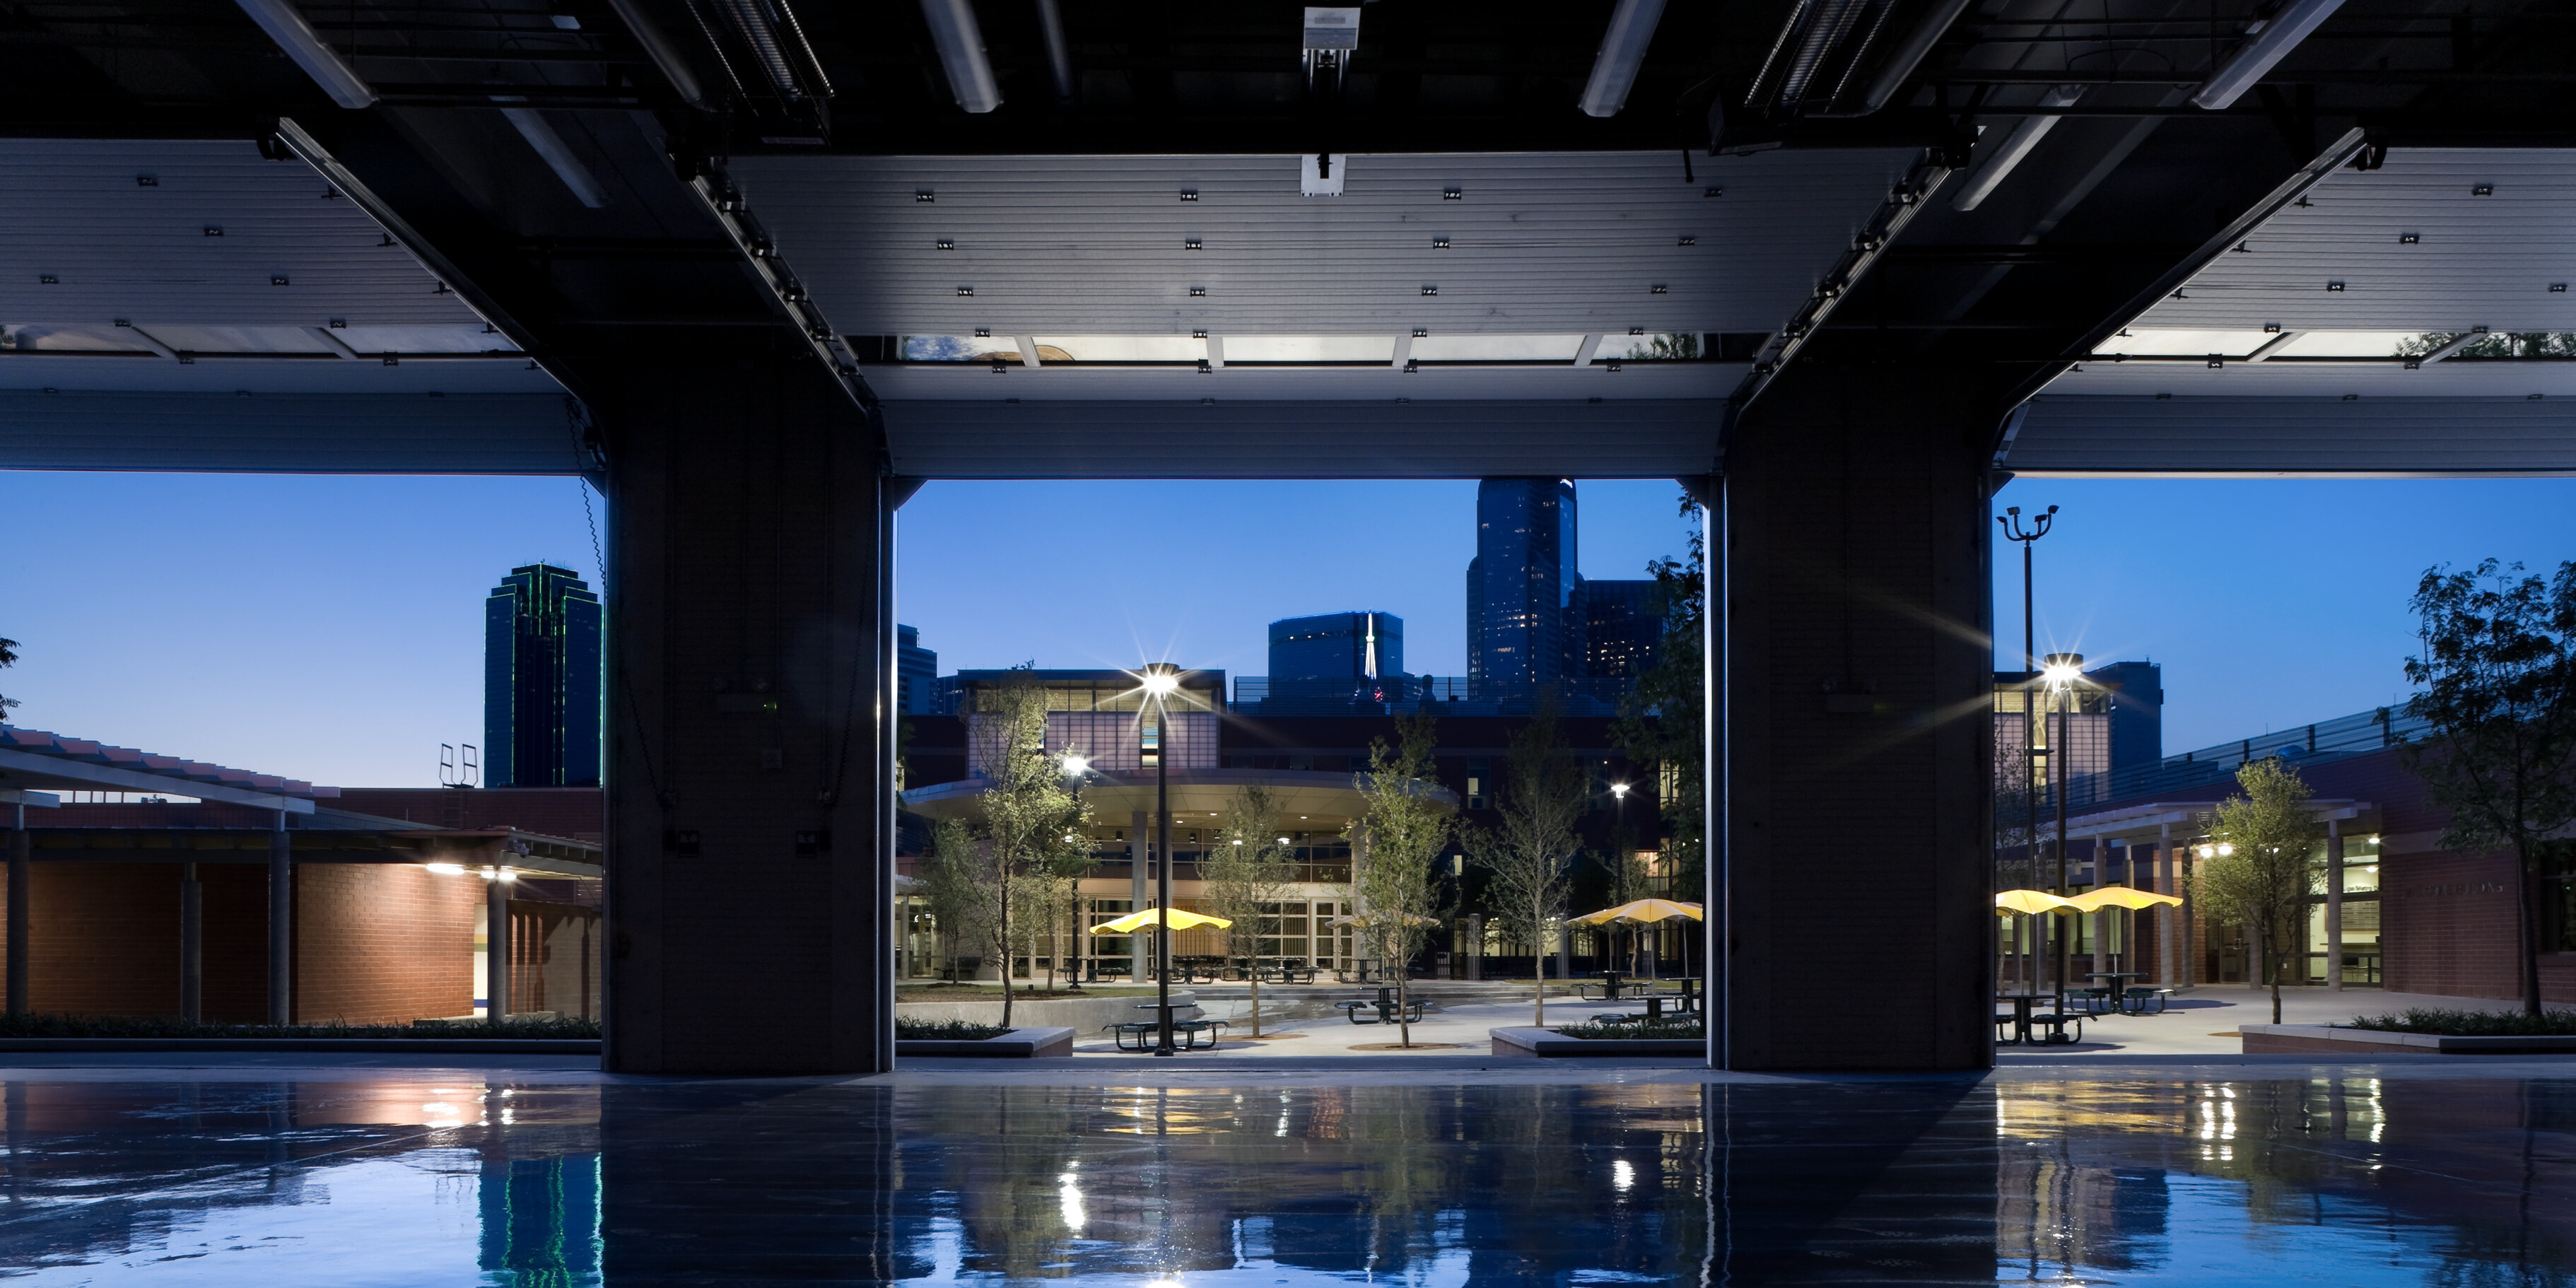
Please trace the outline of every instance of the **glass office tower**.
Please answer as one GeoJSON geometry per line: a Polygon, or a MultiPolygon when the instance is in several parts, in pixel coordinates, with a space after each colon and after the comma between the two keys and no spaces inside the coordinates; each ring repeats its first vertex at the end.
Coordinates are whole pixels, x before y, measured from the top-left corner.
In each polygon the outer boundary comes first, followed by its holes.
{"type": "Polygon", "coordinates": [[[1395,615],[1375,612],[1343,612],[1277,620],[1269,624],[1269,678],[1274,686],[1281,681],[1360,681],[1403,675],[1403,621],[1395,615]]]}
{"type": "Polygon", "coordinates": [[[602,744],[603,614],[599,598],[571,571],[540,563],[513,569],[486,601],[485,785],[491,786],[595,786],[601,783],[602,744]]]}
{"type": "Polygon", "coordinates": [[[1570,480],[1543,477],[1482,479],[1477,494],[1477,552],[1467,574],[1468,674],[1470,696],[1519,690],[1538,683],[1579,676],[1585,672],[1587,624],[1582,579],[1578,571],[1575,490],[1570,480]]]}
{"type": "Polygon", "coordinates": [[[1654,610],[1655,581],[1643,579],[1594,579],[1584,582],[1583,597],[1587,618],[1585,674],[1592,677],[1634,679],[1652,667],[1659,655],[1664,621],[1654,610]]]}

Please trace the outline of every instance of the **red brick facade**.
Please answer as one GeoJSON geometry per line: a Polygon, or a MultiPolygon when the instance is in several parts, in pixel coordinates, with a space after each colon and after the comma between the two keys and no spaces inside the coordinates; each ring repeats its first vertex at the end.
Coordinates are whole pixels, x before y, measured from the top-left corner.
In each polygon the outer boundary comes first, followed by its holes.
{"type": "Polygon", "coordinates": [[[415,1019],[469,1015],[475,998],[473,947],[477,915],[484,903],[486,882],[470,876],[440,875],[413,864],[310,864],[297,867],[294,1013],[298,1022],[407,1023],[415,1019]]]}

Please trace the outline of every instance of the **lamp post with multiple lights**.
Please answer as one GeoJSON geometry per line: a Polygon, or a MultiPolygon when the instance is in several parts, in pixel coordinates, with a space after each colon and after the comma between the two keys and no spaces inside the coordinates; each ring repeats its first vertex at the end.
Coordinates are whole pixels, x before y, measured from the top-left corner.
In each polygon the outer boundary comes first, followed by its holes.
{"type": "MultiPolygon", "coordinates": [[[[2020,520],[2020,507],[2008,507],[2005,515],[1997,517],[2007,539],[2021,545],[2022,554],[2024,617],[2024,673],[2039,672],[2041,664],[2035,651],[2035,620],[2033,602],[2033,546],[2051,530],[2058,506],[2052,505],[2026,528],[2020,520]]],[[[2039,766],[2041,757],[2039,715],[2031,709],[2029,688],[2023,690],[2025,750],[2023,769],[2025,781],[2026,850],[2035,880],[2038,866],[2037,841],[2039,766]]],[[[2036,923],[2044,931],[2049,922],[2041,920],[2036,923]]],[[[2040,946],[2038,956],[2045,959],[2044,944],[2040,946]]]]}
{"type": "MultiPolygon", "coordinates": [[[[1079,877],[1073,883],[1067,942],[1076,958],[1083,959],[1082,946],[1087,938],[1083,933],[1081,909],[1083,904],[1079,877]]],[[[1079,753],[1069,751],[1060,758],[1060,765],[1069,781],[1078,812],[1080,790],[1087,780],[1088,758],[1079,753]]],[[[1066,991],[1081,993],[1081,973],[1068,964],[1065,973],[1067,981],[1066,991]]]]}
{"type": "Polygon", "coordinates": [[[1170,934],[1172,855],[1169,842],[1168,755],[1165,720],[1168,696],[1179,687],[1177,668],[1171,663],[1150,663],[1141,676],[1141,685],[1152,708],[1153,741],[1157,778],[1155,847],[1157,859],[1156,961],[1158,1034],[1155,1057],[1175,1056],[1173,1013],[1168,985],[1171,968],[1170,934]]]}
{"type": "MultiPolygon", "coordinates": [[[[2056,797],[2056,878],[2052,893],[2065,897],[2069,882],[2067,843],[2070,754],[2071,713],[2060,699],[2070,698],[2081,675],[2082,654],[2048,654],[2042,672],[2049,700],[2049,714],[2057,720],[2048,746],[2054,762],[2051,786],[2056,797]]],[[[2068,987],[2073,928],[2071,924],[2059,934],[2056,955],[2056,983],[2061,991],[2068,987]]]]}

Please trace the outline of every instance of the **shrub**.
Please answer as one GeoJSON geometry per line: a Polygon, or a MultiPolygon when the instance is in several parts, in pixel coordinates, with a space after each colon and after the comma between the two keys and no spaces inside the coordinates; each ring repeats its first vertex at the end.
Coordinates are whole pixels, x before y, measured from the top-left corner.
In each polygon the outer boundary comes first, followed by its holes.
{"type": "Polygon", "coordinates": [[[976,1023],[962,1020],[930,1021],[897,1019],[896,1035],[899,1040],[979,1041],[999,1036],[1013,1030],[1006,1026],[976,1023]]]}
{"type": "Polygon", "coordinates": [[[0,1015],[0,1038],[270,1038],[337,1039],[352,1038],[483,1039],[497,1037],[520,1039],[599,1039],[602,1031],[598,1021],[578,1018],[506,1018],[497,1026],[479,1020],[426,1022],[415,1024],[352,1025],[337,1023],[276,1026],[271,1025],[192,1022],[166,1017],[111,1017],[45,1013],[20,1016],[0,1015]]]}
{"type": "Polygon", "coordinates": [[[1555,1031],[1562,1036],[1588,1040],[1611,1039],[1679,1039],[1702,1040],[1706,1036],[1702,1021],[1696,1017],[1667,1017],[1659,1020],[1641,1020],[1631,1024],[1609,1025],[1593,1022],[1559,1028],[1555,1031]]]}
{"type": "Polygon", "coordinates": [[[2348,1027],[2368,1030],[2455,1036],[2576,1036],[2576,1010],[2558,1009],[2535,1015],[2519,1011],[2512,1012],[2435,1008],[2410,1008],[2397,1015],[2356,1016],[2348,1027]]]}

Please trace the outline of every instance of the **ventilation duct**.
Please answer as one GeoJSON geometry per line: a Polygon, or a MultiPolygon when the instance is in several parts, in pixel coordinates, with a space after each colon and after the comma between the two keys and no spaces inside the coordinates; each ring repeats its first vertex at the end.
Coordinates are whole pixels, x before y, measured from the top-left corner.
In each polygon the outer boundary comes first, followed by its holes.
{"type": "Polygon", "coordinates": [[[830,97],[834,93],[786,0],[698,0],[712,11],[757,64],[775,96],[791,104],[830,97]]]}
{"type": "Polygon", "coordinates": [[[236,0],[240,8],[303,70],[342,108],[360,109],[372,106],[379,98],[370,85],[333,49],[320,38],[291,0],[236,0]]]}
{"type": "MultiPolygon", "coordinates": [[[[2012,173],[2062,118],[2054,115],[2024,116],[1997,146],[1986,162],[1973,173],[1952,201],[1953,209],[1962,212],[1973,211],[2012,173]]],[[[2059,86],[2053,88],[2043,97],[2041,106],[2055,108],[2071,106],[2083,95],[2082,86],[2059,86]]]]}
{"type": "Polygon", "coordinates": [[[2307,36],[2338,9],[2343,0],[2293,0],[2266,22],[2259,24],[2247,41],[2194,94],[2191,101],[2202,109],[2225,110],[2283,60],[2307,36]]]}
{"type": "Polygon", "coordinates": [[[1056,97],[1059,103],[1071,103],[1076,96],[1075,76],[1058,0],[1035,0],[1041,32],[1046,46],[1056,97]]]}

